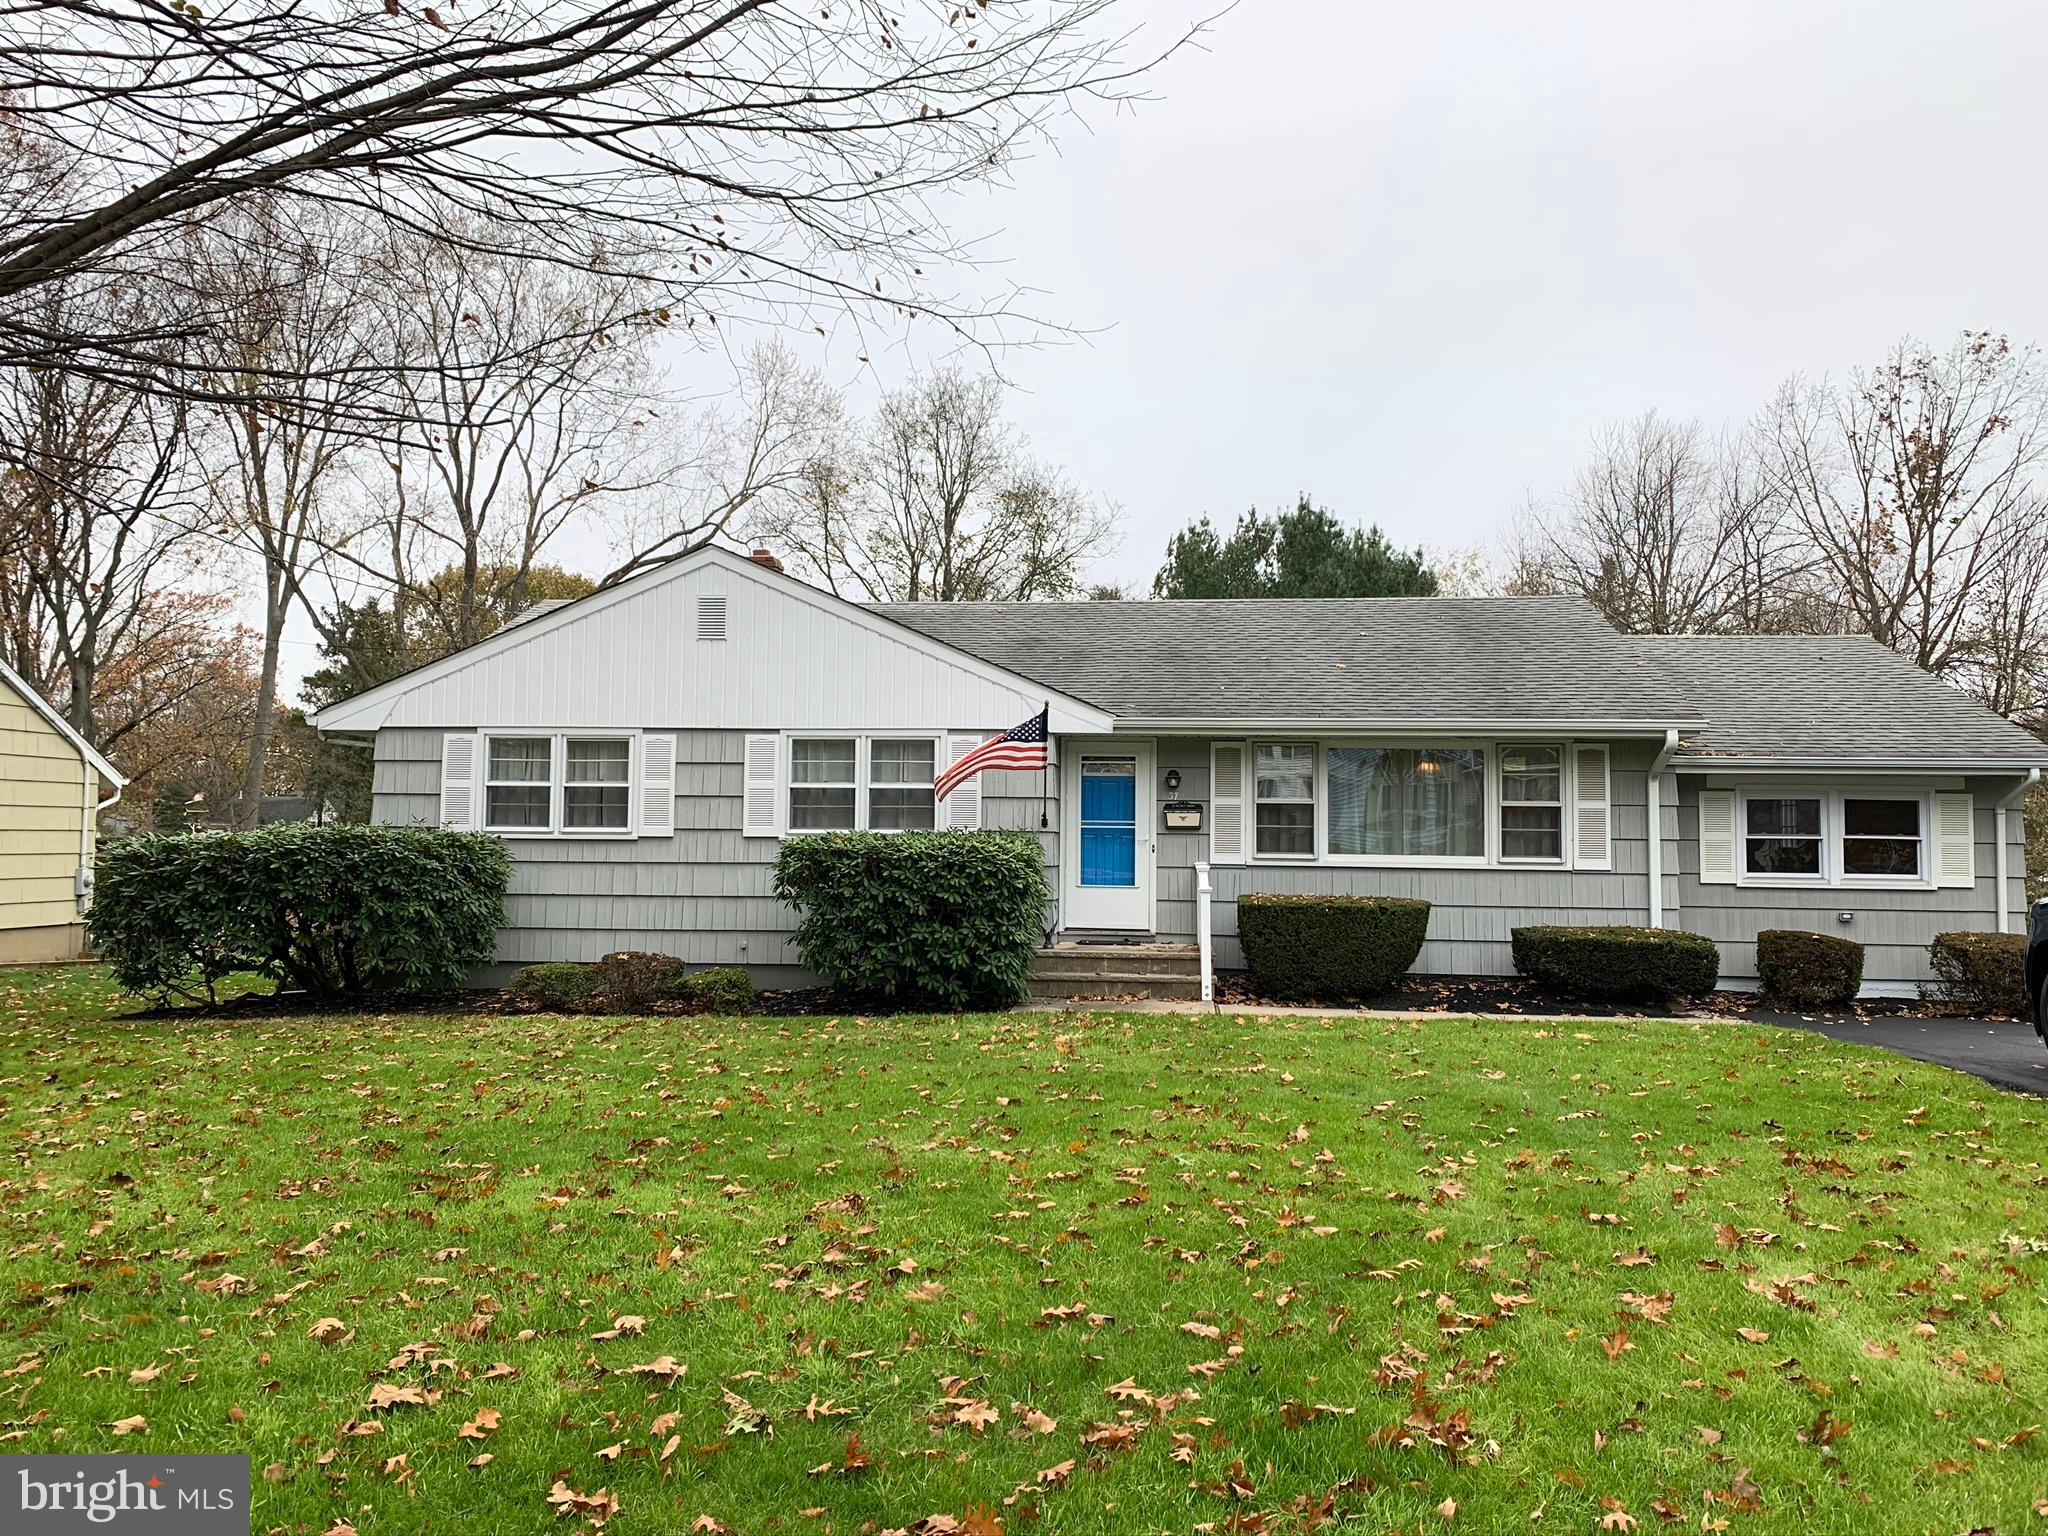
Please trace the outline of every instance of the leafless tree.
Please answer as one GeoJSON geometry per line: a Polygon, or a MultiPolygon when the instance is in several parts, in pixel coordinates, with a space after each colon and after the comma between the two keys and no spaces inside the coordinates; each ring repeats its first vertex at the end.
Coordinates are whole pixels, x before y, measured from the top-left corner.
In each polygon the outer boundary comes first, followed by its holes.
{"type": "Polygon", "coordinates": [[[256,826],[276,712],[282,640],[294,607],[319,618],[308,582],[326,552],[347,544],[354,533],[329,488],[344,458],[357,446],[358,403],[371,386],[370,347],[357,305],[351,271],[362,255],[318,220],[309,226],[284,217],[288,210],[273,202],[252,200],[225,212],[190,240],[195,283],[214,296],[224,312],[212,344],[235,388],[233,403],[197,407],[211,427],[199,440],[211,473],[212,513],[222,534],[251,553],[261,577],[261,654],[238,816],[242,826],[256,826]]]}
{"type": "Polygon", "coordinates": [[[1761,427],[1771,476],[1813,557],[1825,596],[1841,607],[1851,625],[1940,674],[1968,661],[1979,639],[1973,617],[1981,585],[2013,558],[2022,542],[2043,537],[2032,479],[2048,458],[2048,377],[2037,354],[1987,332],[1968,332],[1942,354],[1906,340],[1876,370],[1852,374],[1845,387],[1796,379],[1786,384],[1765,412],[1761,427]]]}
{"type": "Polygon", "coordinates": [[[176,281],[171,256],[193,223],[255,196],[302,208],[318,202],[375,225],[435,233],[452,210],[467,221],[474,248],[524,256],[538,239],[551,259],[588,271],[640,271],[653,255],[665,288],[660,310],[685,327],[764,308],[792,320],[821,302],[922,313],[963,325],[992,314],[937,290],[928,274],[960,255],[934,194],[994,174],[1081,98],[1127,100],[1149,59],[1108,30],[1110,0],[1007,4],[854,0],[800,7],[777,0],[492,0],[462,8],[389,0],[380,8],[262,0],[221,10],[143,0],[25,0],[0,10],[0,52],[9,60],[0,157],[0,366],[55,365],[102,372],[141,386],[231,393],[234,382],[204,359],[170,371],[147,328],[51,326],[18,301],[39,285],[128,274],[176,281]]]}
{"type": "Polygon", "coordinates": [[[1973,586],[1964,652],[1966,659],[1956,671],[1960,682],[1989,707],[2042,734],[2048,734],[2048,506],[2038,502],[2028,515],[2037,531],[2033,537],[2017,539],[1973,586]]]}
{"type": "MultiPolygon", "coordinates": [[[[109,382],[50,371],[0,371],[0,441],[9,445],[7,473],[0,474],[0,644],[15,670],[46,696],[62,699],[69,722],[96,745],[105,745],[108,731],[96,712],[101,669],[144,637],[155,590],[172,579],[189,580],[183,534],[196,494],[185,405],[136,393],[109,382]]],[[[40,289],[28,303],[46,323],[70,324],[82,309],[102,307],[108,294],[77,295],[59,284],[40,289]]],[[[138,311],[121,300],[122,315],[138,311]]]]}
{"type": "Polygon", "coordinates": [[[1803,579],[1804,557],[1744,435],[1713,436],[1697,421],[1672,422],[1653,411],[1599,430],[1563,504],[1529,509],[1509,584],[1521,590],[1576,591],[1593,601],[1616,627],[1631,632],[1682,633],[1783,628],[1785,607],[1803,579]]]}
{"type": "Polygon", "coordinates": [[[1076,596],[1085,590],[1085,568],[1115,545],[1114,516],[1038,460],[1003,418],[1001,382],[955,370],[924,376],[886,397],[864,431],[848,433],[811,467],[801,496],[780,499],[754,519],[749,530],[833,590],[872,600],[1022,600],[1076,596]]]}
{"type": "Polygon", "coordinates": [[[527,574],[572,519],[648,492],[669,467],[661,458],[643,284],[480,249],[457,227],[434,239],[405,240],[378,261],[388,276],[376,351],[397,360],[390,385],[410,441],[385,448],[367,469],[373,533],[340,553],[337,564],[393,588],[402,638],[415,617],[431,612],[452,619],[453,632],[433,637],[438,644],[463,646],[479,638],[479,616],[486,603],[518,610],[527,574]],[[420,605],[425,583],[454,565],[462,575],[452,601],[420,605]]]}
{"type": "Polygon", "coordinates": [[[616,541],[624,558],[602,581],[611,586],[645,569],[710,544],[743,519],[759,520],[765,508],[785,509],[813,493],[843,435],[843,403],[818,372],[804,367],[788,346],[768,342],[750,351],[729,399],[691,413],[678,408],[660,460],[667,467],[652,494],[623,502],[614,516],[616,541]]]}

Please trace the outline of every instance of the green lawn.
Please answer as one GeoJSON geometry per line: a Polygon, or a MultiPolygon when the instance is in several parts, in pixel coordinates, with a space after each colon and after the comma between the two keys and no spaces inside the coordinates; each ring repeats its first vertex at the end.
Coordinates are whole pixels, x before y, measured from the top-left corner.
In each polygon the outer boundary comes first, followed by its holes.
{"type": "Polygon", "coordinates": [[[1332,1519],[1379,1531],[2047,1532],[2048,1176],[2042,1105],[1933,1068],[1806,1035],[1726,1025],[1005,1015],[932,1021],[426,1018],[123,1021],[96,972],[0,974],[6,1345],[0,1348],[0,1450],[246,1450],[259,1472],[256,1531],[536,1532],[605,1519],[608,1532],[1298,1531],[1332,1519]]]}

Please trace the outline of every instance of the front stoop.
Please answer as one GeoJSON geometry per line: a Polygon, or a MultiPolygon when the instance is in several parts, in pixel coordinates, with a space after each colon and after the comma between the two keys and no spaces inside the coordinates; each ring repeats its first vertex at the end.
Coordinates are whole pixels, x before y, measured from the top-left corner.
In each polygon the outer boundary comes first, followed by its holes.
{"type": "Polygon", "coordinates": [[[1139,998],[1151,1000],[1193,1000],[1201,997],[1200,953],[1195,945],[1148,942],[1112,943],[1061,942],[1034,952],[1028,994],[1034,999],[1111,998],[1139,998]]]}

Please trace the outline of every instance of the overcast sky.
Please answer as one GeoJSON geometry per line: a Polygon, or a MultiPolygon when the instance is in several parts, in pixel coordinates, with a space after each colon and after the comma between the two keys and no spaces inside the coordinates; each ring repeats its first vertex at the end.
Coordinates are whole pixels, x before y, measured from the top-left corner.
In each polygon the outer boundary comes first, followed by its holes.
{"type": "MultiPolygon", "coordinates": [[[[1090,343],[1010,356],[1017,415],[1043,453],[1124,509],[1125,541],[1104,576],[1146,588],[1171,531],[1204,511],[1222,519],[1308,491],[1347,518],[1377,520],[1402,544],[1492,543],[1527,497],[1558,489],[1597,423],[1647,407],[1718,423],[1746,418],[1787,374],[1847,371],[1909,331],[1936,342],[1967,326],[2048,340],[2042,146],[2048,143],[2048,6],[2014,3],[1849,3],[1309,5],[1299,0],[1242,0],[1207,40],[1159,71],[1156,102],[1069,133],[986,200],[993,241],[1054,316],[1108,330],[1090,343]]],[[[1178,0],[1140,0],[1150,18],[1178,0]]]]}
{"type": "MultiPolygon", "coordinates": [[[[1249,504],[1272,509],[1306,490],[1349,520],[1377,520],[1402,545],[1495,545],[1524,501],[1561,488],[1596,425],[1650,406],[1717,425],[1745,419],[1789,373],[1845,373],[1909,332],[1938,344],[1965,326],[2048,340],[2048,207],[2039,166],[2048,134],[2048,8],[2037,4],[1818,0],[1700,5],[1474,3],[1447,6],[1244,0],[1149,81],[1156,100],[1123,112],[1095,109],[997,184],[958,202],[957,234],[977,238],[994,276],[1034,288],[1034,308],[1093,337],[1006,354],[1016,420],[1081,486],[1122,507],[1124,542],[1096,574],[1145,592],[1170,532],[1206,511],[1226,523],[1249,504]]],[[[1126,0],[1153,43],[1209,8],[1187,0],[1126,0]]],[[[873,386],[899,382],[933,337],[874,355],[873,386]]],[[[702,391],[723,361],[678,357],[677,386],[702,391]]],[[[565,562],[601,570],[605,552],[594,537],[561,546],[565,562]]],[[[296,624],[287,667],[314,665],[314,647],[296,624]]],[[[826,360],[842,383],[860,373],[842,342],[826,360]]]]}

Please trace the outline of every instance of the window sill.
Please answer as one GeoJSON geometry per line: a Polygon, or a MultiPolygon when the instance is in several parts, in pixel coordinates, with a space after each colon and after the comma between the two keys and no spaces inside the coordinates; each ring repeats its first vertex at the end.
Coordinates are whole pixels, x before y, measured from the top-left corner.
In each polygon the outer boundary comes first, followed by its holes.
{"type": "Polygon", "coordinates": [[[509,840],[532,841],[620,841],[633,840],[640,835],[637,829],[579,831],[485,827],[483,832],[509,840]]]}
{"type": "Polygon", "coordinates": [[[1933,881],[1921,878],[1875,876],[1809,877],[1785,876],[1755,876],[1742,874],[1734,881],[1738,888],[1773,890],[1812,890],[1835,891],[1882,890],[1931,892],[1939,888],[1933,881]]]}

